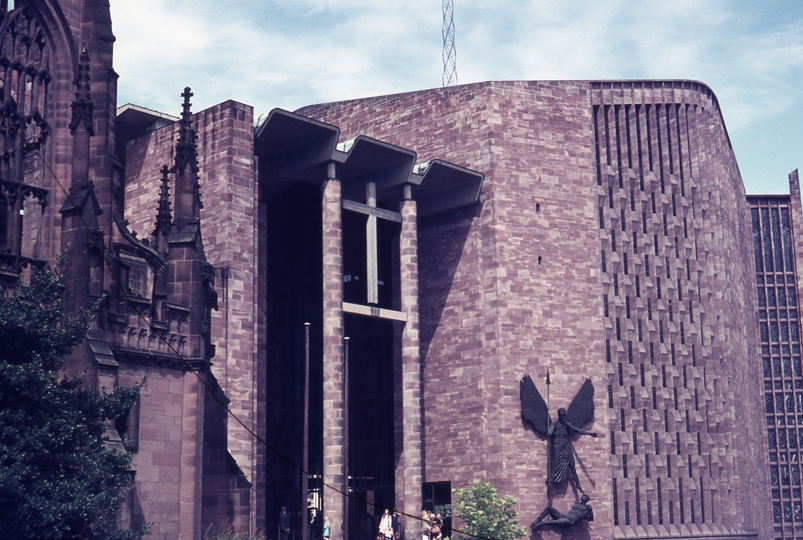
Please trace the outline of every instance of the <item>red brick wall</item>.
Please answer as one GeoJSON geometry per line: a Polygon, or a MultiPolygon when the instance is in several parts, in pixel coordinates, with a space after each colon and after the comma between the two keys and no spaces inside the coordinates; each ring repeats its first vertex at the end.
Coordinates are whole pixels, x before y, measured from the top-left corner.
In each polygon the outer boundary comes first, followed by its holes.
{"type": "MultiPolygon", "coordinates": [[[[253,110],[249,106],[229,101],[193,115],[193,125],[198,136],[201,196],[204,207],[201,211],[202,235],[207,260],[216,268],[216,284],[220,310],[212,312],[212,342],[216,347],[212,370],[226,396],[231,399],[230,408],[248,426],[256,426],[256,408],[255,381],[259,370],[255,355],[256,341],[256,190],[253,145],[253,110]]],[[[126,152],[126,218],[130,223],[130,229],[138,232],[140,238],[149,236],[154,227],[159,190],[159,169],[164,165],[172,166],[178,126],[174,125],[157,130],[129,143],[126,152]]],[[[228,426],[228,448],[247,479],[253,484],[255,480],[255,440],[238,423],[230,419],[228,426]]]]}
{"type": "MultiPolygon", "coordinates": [[[[532,374],[545,395],[544,377],[547,368],[552,376],[551,407],[566,406],[586,376],[593,379],[599,393],[605,387],[604,338],[600,302],[599,241],[596,226],[596,198],[587,85],[564,83],[487,83],[306,108],[300,113],[340,126],[344,140],[361,133],[416,150],[420,162],[438,157],[485,173],[481,208],[423,221],[420,232],[421,342],[424,365],[425,453],[424,481],[451,481],[454,488],[469,485],[474,477],[493,482],[501,493],[515,496],[522,521],[528,524],[547,503],[545,488],[546,443],[524,426],[520,416],[519,381],[524,374],[532,374]]],[[[608,441],[583,438],[575,443],[581,484],[598,500],[592,534],[596,538],[610,538],[608,441]]],[[[605,432],[607,410],[598,404],[594,429],[605,432]]],[[[555,498],[555,506],[568,509],[574,499],[571,493],[555,498]]]]}
{"type": "Polygon", "coordinates": [[[193,437],[195,415],[199,412],[191,404],[186,402],[185,389],[188,378],[195,379],[194,375],[178,370],[148,366],[130,366],[121,367],[118,373],[118,385],[130,387],[142,381],[149,372],[147,381],[140,391],[138,450],[132,454],[133,464],[136,469],[136,487],[131,496],[131,520],[135,526],[153,522],[149,537],[155,540],[165,540],[178,538],[181,528],[180,519],[182,502],[194,501],[193,493],[182,493],[182,474],[194,476],[200,463],[194,461],[195,447],[186,440],[193,437]]]}
{"type": "Polygon", "coordinates": [[[698,327],[708,354],[702,370],[697,369],[712,400],[707,408],[708,432],[715,442],[708,455],[722,462],[714,468],[714,476],[719,473],[719,498],[715,507],[724,523],[759,532],[759,538],[771,537],[772,511],[748,512],[748,508],[770,509],[764,406],[759,399],[763,392],[759,358],[758,325],[756,317],[755,274],[751,222],[741,177],[713,94],[709,94],[710,104],[700,99],[701,109],[694,120],[697,136],[692,142],[692,151],[697,148],[697,161],[691,169],[698,186],[695,196],[702,202],[695,210],[699,227],[696,244],[699,280],[699,302],[706,308],[705,317],[698,327]],[[728,493],[722,488],[730,485],[733,491],[728,493]]]}
{"type": "MultiPolygon", "coordinates": [[[[300,113],[340,127],[344,141],[362,133],[417,151],[419,162],[439,157],[485,173],[481,207],[425,220],[420,224],[421,344],[424,361],[425,481],[448,481],[460,488],[476,477],[492,481],[502,493],[515,496],[523,523],[533,519],[545,504],[546,444],[522,424],[517,381],[528,372],[545,394],[544,372],[552,373],[551,409],[566,405],[587,375],[596,386],[596,439],[584,437],[574,442],[581,485],[594,497],[595,519],[584,538],[630,537],[656,533],[673,536],[746,529],[767,537],[771,529],[758,371],[751,239],[742,183],[714,95],[703,84],[683,82],[652,83],[510,82],[470,85],[306,107],[300,113]],[[635,123],[630,134],[622,123],[617,147],[612,127],[602,145],[599,187],[592,105],[610,106],[609,115],[635,104],[680,105],[690,116],[689,130],[668,112],[641,134],[645,161],[650,137],[656,172],[645,172],[647,191],[641,192],[633,164],[625,163],[625,136],[636,146],[635,123]],[[652,430],[658,431],[661,454],[673,453],[679,436],[683,452],[673,460],[671,479],[656,455],[650,465],[652,479],[645,476],[642,456],[653,445],[652,430]],[[679,213],[673,213],[670,196],[659,192],[656,213],[649,212],[649,234],[640,234],[640,207],[650,207],[649,192],[659,190],[659,168],[663,167],[668,194],[677,192],[679,213]],[[648,339],[655,342],[657,360],[651,365],[646,347],[636,347],[634,364],[629,362],[625,343],[636,340],[635,318],[642,318],[648,339]],[[640,409],[652,409],[648,386],[658,386],[658,410],[649,410],[649,432],[636,446],[631,439],[631,430],[642,431],[640,409]],[[642,294],[654,296],[655,321],[648,321],[642,299],[635,299],[633,274],[641,272],[642,294]],[[620,258],[631,233],[639,231],[638,246],[626,275],[620,258]],[[701,525],[699,501],[691,524],[691,501],[699,498],[701,488],[712,492],[716,505],[706,496],[707,525],[701,525]],[[666,270],[665,257],[671,258],[671,286],[664,281],[663,300],[658,301],[654,278],[666,270]],[[626,210],[628,222],[614,257],[610,229],[620,227],[620,206],[626,210]],[[659,257],[651,259],[652,276],[644,276],[643,252],[655,250],[652,231],[659,233],[659,257]],[[655,475],[663,475],[663,527],[657,524],[655,475]],[[612,480],[617,478],[618,526],[614,527],[612,480]],[[667,342],[658,344],[657,318],[665,319],[667,342]],[[624,320],[625,295],[633,299],[633,320],[624,320]],[[692,393],[697,387],[704,403],[698,420],[692,393]],[[680,475],[683,479],[684,523],[679,523],[680,475]],[[602,295],[611,295],[611,315],[603,318],[602,295]],[[700,454],[688,443],[699,430],[703,441],[700,454]],[[629,210],[630,188],[639,195],[637,211],[629,210]],[[683,239],[682,216],[689,216],[690,241],[683,239]],[[613,341],[612,363],[606,363],[605,339],[613,341]],[[600,250],[608,250],[607,272],[601,273],[600,250]],[[624,331],[617,341],[613,321],[621,316],[624,331]],[[613,298],[612,275],[617,274],[622,293],[613,298]],[[677,342],[677,363],[670,361],[669,342],[677,342]],[[661,365],[669,368],[667,388],[660,383],[661,365]],[[646,501],[650,500],[654,525],[647,526],[646,501]],[[622,188],[615,182],[618,165],[623,162],[622,188]],[[645,365],[645,387],[640,386],[638,364],[645,365]],[[630,385],[640,392],[631,410],[630,385]],[[680,196],[680,167],[684,167],[684,194],[680,196]],[[687,457],[697,464],[688,480],[687,457]],[[673,525],[668,524],[668,504],[674,505],[673,525]],[[673,234],[662,235],[664,215],[673,234]],[[667,302],[683,286],[682,300],[667,302]],[[635,496],[634,479],[640,479],[640,499],[635,496]],[[662,409],[667,409],[671,425],[664,426],[662,409]],[[609,181],[616,199],[609,209],[609,181]],[[686,410],[692,420],[689,434],[685,429],[686,410]],[[694,275],[684,278],[686,258],[694,275]],[[674,411],[674,389],[679,391],[678,411],[674,411]],[[608,384],[612,389],[613,408],[608,407],[608,384]],[[617,374],[620,363],[625,376],[620,386],[617,374]],[[620,410],[626,412],[626,426],[620,425],[620,410]],[[624,472],[623,458],[629,458],[629,475],[624,472]],[[684,344],[680,338],[680,320],[684,320],[684,344]],[[675,235],[683,241],[675,255],[675,235]],[[643,523],[636,525],[637,502],[643,523]],[[690,344],[697,343],[693,366],[690,344]]],[[[575,495],[569,490],[552,501],[561,510],[571,505],[575,495]]]]}

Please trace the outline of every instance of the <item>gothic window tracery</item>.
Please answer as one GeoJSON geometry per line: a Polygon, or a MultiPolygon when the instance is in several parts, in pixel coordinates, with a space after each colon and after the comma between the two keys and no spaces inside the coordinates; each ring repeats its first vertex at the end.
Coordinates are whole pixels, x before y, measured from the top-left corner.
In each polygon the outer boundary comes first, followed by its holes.
{"type": "Polygon", "coordinates": [[[46,120],[48,86],[51,79],[49,68],[49,49],[44,28],[26,5],[9,11],[7,2],[0,2],[0,268],[17,273],[31,261],[21,255],[23,224],[27,199],[33,199],[42,209],[47,203],[48,191],[41,186],[42,182],[33,180],[44,166],[41,152],[50,134],[50,128],[46,120]]]}

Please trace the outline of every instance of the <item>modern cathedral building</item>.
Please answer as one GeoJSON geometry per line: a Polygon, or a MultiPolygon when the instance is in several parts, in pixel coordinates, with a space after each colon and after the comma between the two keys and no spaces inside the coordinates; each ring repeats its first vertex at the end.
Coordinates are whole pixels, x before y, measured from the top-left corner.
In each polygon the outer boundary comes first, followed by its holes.
{"type": "Polygon", "coordinates": [[[452,490],[484,479],[516,499],[519,518],[527,525],[548,505],[566,513],[580,494],[568,481],[547,490],[548,441],[521,418],[520,381],[529,374],[556,418],[588,378],[594,386],[594,417],[584,428],[600,436],[571,439],[579,484],[593,500],[594,518],[561,531],[543,527],[532,538],[803,538],[797,425],[802,421],[797,259],[803,252],[799,185],[792,174],[792,197],[746,196],[718,102],[710,88],[694,81],[617,81],[488,82],[271,112],[255,129],[252,107],[230,101],[193,114],[190,89],[176,89],[178,117],[132,105],[117,106],[110,6],[94,0],[3,0],[0,195],[0,277],[9,289],[32,268],[67,254],[65,308],[71,313],[106,295],[92,329],[65,366],[99,387],[133,384],[149,374],[137,406],[108,429],[110,445],[133,456],[136,484],[118,518],[121,525],[153,523],[148,539],[199,539],[206,527],[227,520],[278,539],[278,509],[289,508],[294,536],[309,515],[312,531],[328,515],[335,540],[374,539],[377,519],[386,507],[403,510],[403,538],[419,538],[421,509],[441,512],[452,527],[452,490]]]}
{"type": "MultiPolygon", "coordinates": [[[[773,527],[767,490],[764,403],[754,397],[760,391],[759,330],[755,315],[752,227],[743,186],[716,98],[706,85],[685,81],[573,82],[493,82],[308,107],[299,113],[340,127],[345,139],[367,134],[414,150],[423,162],[439,155],[485,174],[478,205],[419,220],[419,291],[423,394],[423,481],[463,486],[479,475],[517,498],[521,517],[537,516],[545,502],[546,444],[521,421],[518,379],[530,373],[545,395],[544,375],[550,372],[553,407],[566,406],[587,376],[597,389],[594,429],[602,434],[601,439],[583,438],[574,442],[580,482],[595,500],[595,520],[582,535],[601,538],[771,536],[773,527]]],[[[577,495],[569,490],[553,504],[567,508],[577,495]]]]}

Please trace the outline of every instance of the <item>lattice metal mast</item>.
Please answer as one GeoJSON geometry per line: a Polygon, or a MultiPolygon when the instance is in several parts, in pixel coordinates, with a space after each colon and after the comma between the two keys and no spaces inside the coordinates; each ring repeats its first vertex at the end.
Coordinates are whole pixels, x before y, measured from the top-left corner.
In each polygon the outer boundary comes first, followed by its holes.
{"type": "Polygon", "coordinates": [[[442,29],[443,41],[443,74],[442,83],[444,87],[457,85],[458,81],[456,69],[456,51],[454,39],[455,32],[454,21],[454,9],[453,0],[443,0],[443,25],[442,29]]]}

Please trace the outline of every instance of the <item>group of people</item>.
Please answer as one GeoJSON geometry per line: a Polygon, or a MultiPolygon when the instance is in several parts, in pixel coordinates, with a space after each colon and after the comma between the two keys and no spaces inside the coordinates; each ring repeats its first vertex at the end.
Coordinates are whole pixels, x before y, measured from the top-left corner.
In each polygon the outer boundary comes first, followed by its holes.
{"type": "MultiPolygon", "coordinates": [[[[544,526],[562,527],[571,526],[582,520],[593,521],[593,511],[588,503],[592,499],[585,492],[565,515],[555,509],[548,506],[530,526],[534,534],[544,526]],[[550,520],[544,521],[549,516],[550,520]]],[[[386,508],[379,523],[377,540],[401,540],[401,527],[400,514],[397,509],[392,512],[386,508]]],[[[440,513],[432,513],[424,509],[421,514],[422,532],[422,540],[443,540],[443,521],[440,513]]],[[[280,540],[289,540],[290,526],[290,520],[286,508],[282,506],[279,520],[280,540]]],[[[325,516],[322,529],[322,540],[330,540],[331,528],[328,517],[325,516]]]]}
{"type": "Polygon", "coordinates": [[[443,521],[440,513],[434,514],[423,509],[422,514],[422,540],[442,540],[443,536],[443,521]]]}
{"type": "MultiPolygon", "coordinates": [[[[377,540],[401,540],[401,531],[400,514],[396,509],[392,513],[386,509],[380,521],[377,540]]],[[[423,510],[421,515],[422,531],[422,540],[443,540],[443,521],[440,513],[436,514],[423,510]]]]}
{"type": "MultiPolygon", "coordinates": [[[[399,511],[386,509],[379,522],[377,540],[401,540],[401,515],[399,511]]],[[[443,540],[443,521],[440,513],[432,513],[425,510],[421,514],[422,530],[422,540],[443,540]]],[[[280,540],[289,540],[290,532],[290,518],[286,508],[282,506],[279,519],[280,540]]],[[[331,532],[331,526],[328,517],[324,517],[322,529],[322,540],[330,540],[331,532]]]]}
{"type": "Polygon", "coordinates": [[[385,509],[384,513],[380,521],[377,540],[399,540],[401,536],[400,531],[401,526],[400,521],[400,513],[396,509],[391,513],[389,509],[385,509]]]}

